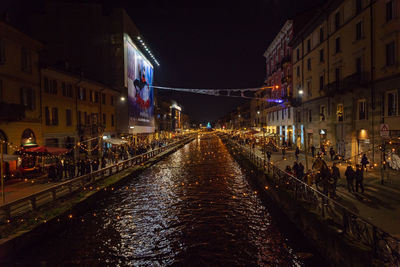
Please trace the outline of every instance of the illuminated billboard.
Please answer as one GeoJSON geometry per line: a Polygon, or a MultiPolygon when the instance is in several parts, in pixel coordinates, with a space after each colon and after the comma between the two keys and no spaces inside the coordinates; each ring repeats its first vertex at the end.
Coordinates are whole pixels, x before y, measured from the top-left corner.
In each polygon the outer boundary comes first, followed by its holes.
{"type": "Polygon", "coordinates": [[[129,122],[130,132],[138,133],[143,132],[154,132],[154,94],[152,86],[153,80],[153,67],[151,64],[142,54],[137,48],[128,36],[125,36],[125,46],[126,50],[125,67],[125,80],[128,91],[128,102],[129,122]]]}

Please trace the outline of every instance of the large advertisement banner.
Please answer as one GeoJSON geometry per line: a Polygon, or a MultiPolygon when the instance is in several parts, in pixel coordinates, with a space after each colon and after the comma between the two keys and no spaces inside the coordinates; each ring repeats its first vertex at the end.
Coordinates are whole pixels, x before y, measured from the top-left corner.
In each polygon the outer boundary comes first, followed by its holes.
{"type": "Polygon", "coordinates": [[[130,41],[126,40],[126,67],[126,79],[128,90],[129,125],[131,129],[137,126],[154,127],[154,94],[152,86],[153,80],[153,67],[149,62],[137,49],[130,41]]]}

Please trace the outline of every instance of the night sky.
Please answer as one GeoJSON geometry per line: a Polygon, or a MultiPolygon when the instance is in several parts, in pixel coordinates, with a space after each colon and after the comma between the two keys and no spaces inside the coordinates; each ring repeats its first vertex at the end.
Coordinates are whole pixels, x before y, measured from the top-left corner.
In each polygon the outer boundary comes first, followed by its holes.
{"type": "MultiPolygon", "coordinates": [[[[202,4],[166,4],[173,1],[162,1],[154,4],[131,6],[129,1],[120,1],[120,5],[125,6],[131,17],[141,32],[146,42],[160,63],[160,67],[156,69],[155,84],[163,86],[194,88],[245,88],[262,86],[265,78],[265,61],[263,54],[274,37],[287,19],[318,4],[322,0],[265,0],[256,1],[243,1],[242,4],[232,4],[240,1],[232,1],[220,6],[202,4]]],[[[193,118],[201,122],[214,121],[227,113],[244,101],[240,99],[223,97],[217,97],[185,93],[167,93],[184,106],[184,110],[193,118]]]]}
{"type": "MultiPolygon", "coordinates": [[[[112,0],[109,4],[125,8],[140,31],[145,41],[160,63],[160,67],[155,69],[155,85],[163,86],[193,88],[245,88],[262,86],[265,78],[265,61],[263,54],[286,20],[324,1],[324,0],[253,0],[241,1],[213,1],[219,4],[203,1],[152,1],[112,0]]],[[[202,122],[215,121],[245,101],[237,98],[217,97],[195,94],[171,92],[164,92],[160,94],[171,97],[183,106],[184,110],[192,119],[202,122]]],[[[29,13],[33,6],[45,0],[36,1],[18,0],[4,0],[0,6],[0,12],[4,12],[10,5],[14,9],[20,9],[21,13],[29,13]]],[[[91,2],[99,2],[95,0],[87,0],[91,2]]]]}

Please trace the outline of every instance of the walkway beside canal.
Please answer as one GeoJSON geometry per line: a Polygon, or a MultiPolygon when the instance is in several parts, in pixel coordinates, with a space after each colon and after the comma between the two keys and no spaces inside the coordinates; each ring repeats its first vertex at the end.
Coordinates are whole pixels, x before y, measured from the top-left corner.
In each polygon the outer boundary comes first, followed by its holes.
{"type": "MultiPolygon", "coordinates": [[[[385,182],[382,186],[381,181],[380,170],[376,169],[371,171],[364,172],[364,181],[365,193],[352,193],[348,192],[346,179],[344,174],[347,164],[343,163],[338,165],[341,173],[341,178],[338,182],[337,191],[338,198],[336,200],[350,209],[354,212],[367,219],[377,226],[394,236],[400,237],[400,175],[392,171],[390,177],[390,181],[385,180],[385,182]]],[[[295,161],[294,149],[286,152],[284,160],[280,151],[272,153],[271,161],[283,171],[287,165],[292,167],[295,161]]],[[[299,156],[299,160],[305,167],[305,157],[302,152],[299,156]]],[[[256,148],[255,151],[258,156],[263,157],[262,152],[256,148]]],[[[328,156],[325,159],[329,166],[333,165],[328,156]]],[[[311,169],[313,158],[309,157],[309,169],[311,169]]]]}

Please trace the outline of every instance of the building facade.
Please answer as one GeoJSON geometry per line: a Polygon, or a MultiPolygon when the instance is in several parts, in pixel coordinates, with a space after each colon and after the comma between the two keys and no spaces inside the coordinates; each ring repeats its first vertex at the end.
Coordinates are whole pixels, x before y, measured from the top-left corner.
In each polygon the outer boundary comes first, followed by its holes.
{"type": "MultiPolygon", "coordinates": [[[[66,1],[46,1],[42,11],[35,14],[28,21],[29,32],[36,38],[46,43],[46,49],[42,54],[42,59],[48,66],[55,66],[61,62],[66,62],[73,68],[79,69],[85,77],[111,86],[120,92],[121,97],[115,100],[117,111],[116,122],[118,134],[124,135],[128,134],[132,135],[150,133],[155,132],[154,117],[149,118],[149,122],[137,119],[132,123],[133,113],[140,114],[140,112],[132,111],[132,105],[128,98],[136,99],[136,95],[127,89],[130,85],[128,75],[134,75],[128,72],[128,68],[135,63],[130,61],[133,56],[139,55],[150,65],[157,65],[158,63],[145,43],[139,31],[131,19],[123,8],[116,8],[106,4],[99,4],[86,2],[66,1]],[[129,55],[131,46],[136,52],[129,55]]],[[[154,97],[151,103],[146,105],[152,107],[154,103],[154,97]]],[[[141,73],[148,73],[147,68],[145,72],[141,69],[141,73]]]]}
{"type": "Polygon", "coordinates": [[[297,124],[304,124],[306,129],[305,140],[308,146],[323,147],[333,147],[337,153],[345,158],[356,158],[365,153],[374,163],[380,160],[379,146],[382,142],[379,132],[380,124],[384,122],[390,124],[391,134],[396,136],[398,127],[398,97],[397,78],[399,69],[398,64],[399,52],[398,47],[399,37],[397,31],[400,25],[398,20],[399,12],[399,6],[396,0],[389,1],[381,0],[345,0],[343,1],[329,1],[314,14],[300,32],[295,35],[291,45],[293,49],[293,77],[294,95],[302,100],[302,105],[296,113],[300,115],[297,124]]]}
{"type": "Polygon", "coordinates": [[[116,136],[116,102],[119,97],[119,92],[110,88],[110,87],[67,71],[49,67],[41,69],[41,80],[42,88],[41,92],[43,121],[42,119],[42,128],[44,145],[49,146],[71,148],[78,142],[84,142],[91,139],[95,142],[87,142],[86,146],[90,149],[94,143],[98,143],[100,137],[110,138],[116,136]]]}
{"type": "Polygon", "coordinates": [[[42,143],[42,137],[41,120],[42,116],[40,100],[39,52],[43,47],[41,43],[33,39],[7,24],[0,21],[0,139],[8,143],[3,145],[3,154],[12,154],[22,146],[28,146],[42,143]]]}

